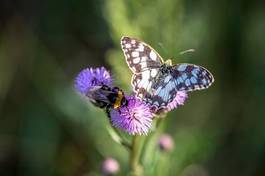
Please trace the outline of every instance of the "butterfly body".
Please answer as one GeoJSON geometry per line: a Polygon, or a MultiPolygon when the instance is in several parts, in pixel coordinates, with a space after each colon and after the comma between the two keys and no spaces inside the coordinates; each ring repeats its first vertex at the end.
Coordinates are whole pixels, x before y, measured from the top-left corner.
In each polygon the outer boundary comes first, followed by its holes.
{"type": "Polygon", "coordinates": [[[127,63],[133,74],[131,82],[135,93],[136,93],[137,97],[158,108],[166,107],[168,103],[172,102],[176,95],[177,91],[191,91],[203,89],[208,88],[214,81],[212,74],[206,69],[200,66],[192,64],[184,63],[173,65],[171,60],[164,61],[160,55],[151,47],[147,44],[137,39],[128,37],[123,37],[121,40],[121,46],[125,56],[127,63]]]}

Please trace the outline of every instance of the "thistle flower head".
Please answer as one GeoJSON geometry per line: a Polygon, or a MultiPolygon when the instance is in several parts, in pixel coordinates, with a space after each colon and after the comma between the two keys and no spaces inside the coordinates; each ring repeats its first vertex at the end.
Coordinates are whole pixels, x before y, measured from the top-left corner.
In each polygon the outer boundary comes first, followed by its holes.
{"type": "Polygon", "coordinates": [[[111,86],[113,80],[110,75],[110,73],[103,67],[99,67],[101,68],[94,68],[96,69],[91,68],[87,68],[82,70],[77,76],[75,80],[75,86],[76,90],[82,94],[86,94],[91,88],[95,86],[99,86],[104,85],[111,86]]]}
{"type": "Polygon", "coordinates": [[[135,134],[142,135],[142,134],[146,135],[151,127],[151,126],[153,115],[151,111],[149,106],[143,102],[139,100],[134,96],[126,96],[127,101],[128,101],[127,105],[123,106],[118,109],[113,109],[110,113],[110,119],[113,126],[123,130],[127,132],[131,135],[137,135],[135,134]]]}

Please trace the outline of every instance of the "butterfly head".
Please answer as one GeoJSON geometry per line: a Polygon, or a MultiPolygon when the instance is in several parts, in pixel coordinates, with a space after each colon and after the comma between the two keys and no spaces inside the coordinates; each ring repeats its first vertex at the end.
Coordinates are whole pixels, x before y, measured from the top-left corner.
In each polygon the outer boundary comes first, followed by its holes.
{"type": "Polygon", "coordinates": [[[167,60],[163,63],[167,66],[172,66],[173,64],[172,65],[172,60],[170,59],[167,60]]]}
{"type": "Polygon", "coordinates": [[[172,68],[172,60],[168,59],[170,60],[166,60],[161,66],[160,70],[162,74],[169,74],[171,72],[172,68]]]}

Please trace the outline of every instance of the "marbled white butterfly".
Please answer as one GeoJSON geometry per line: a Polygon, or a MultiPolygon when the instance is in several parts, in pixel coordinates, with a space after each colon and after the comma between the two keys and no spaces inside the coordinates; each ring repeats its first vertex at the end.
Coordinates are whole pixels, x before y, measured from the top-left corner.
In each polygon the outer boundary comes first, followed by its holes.
{"type": "Polygon", "coordinates": [[[192,64],[184,63],[173,65],[172,64],[171,60],[164,61],[160,55],[151,47],[147,44],[137,39],[129,37],[122,37],[121,42],[121,46],[125,56],[127,63],[133,74],[131,82],[135,93],[136,93],[137,97],[154,106],[158,108],[163,108],[175,98],[177,91],[192,91],[196,90],[205,89],[209,87],[214,81],[213,75],[206,69],[200,66],[192,64]]]}

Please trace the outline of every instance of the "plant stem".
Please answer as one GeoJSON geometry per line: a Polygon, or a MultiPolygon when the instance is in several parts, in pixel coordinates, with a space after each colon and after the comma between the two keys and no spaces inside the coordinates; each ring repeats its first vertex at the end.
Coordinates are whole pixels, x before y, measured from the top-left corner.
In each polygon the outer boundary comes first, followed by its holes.
{"type": "Polygon", "coordinates": [[[140,164],[139,161],[141,150],[141,145],[140,136],[136,135],[134,137],[133,135],[132,144],[132,149],[130,155],[130,165],[132,173],[133,176],[137,176],[140,175],[141,171],[141,169],[142,169],[140,164]]]}
{"type": "Polygon", "coordinates": [[[121,142],[120,140],[121,144],[122,145],[126,148],[126,149],[131,150],[131,146],[128,140],[114,127],[113,128],[114,130],[120,138],[121,142]]]}
{"type": "Polygon", "coordinates": [[[155,126],[152,132],[145,138],[142,151],[141,153],[140,160],[144,161],[143,160],[145,159],[146,153],[147,155],[150,154],[150,153],[151,152],[147,153],[148,151],[146,150],[150,149],[149,145],[150,141],[152,141],[155,136],[155,134],[159,132],[160,131],[162,130],[160,129],[162,125],[163,119],[163,118],[158,117],[155,123],[155,126]]]}
{"type": "Polygon", "coordinates": [[[111,127],[107,127],[107,129],[109,133],[109,134],[112,138],[114,141],[123,146],[128,150],[130,151],[131,149],[131,145],[127,140],[116,128],[113,127],[109,128],[111,127]]]}

